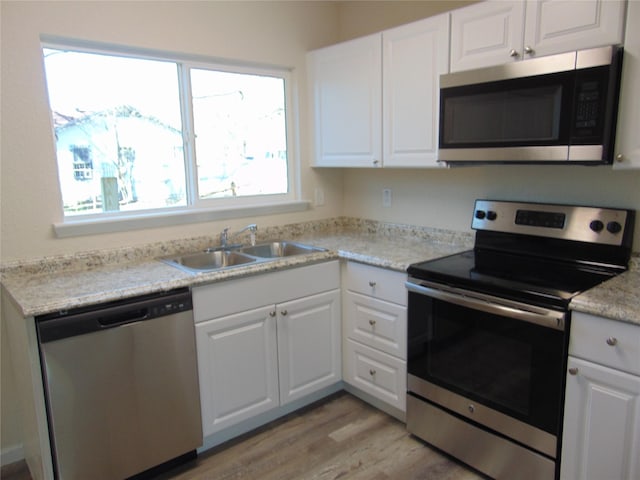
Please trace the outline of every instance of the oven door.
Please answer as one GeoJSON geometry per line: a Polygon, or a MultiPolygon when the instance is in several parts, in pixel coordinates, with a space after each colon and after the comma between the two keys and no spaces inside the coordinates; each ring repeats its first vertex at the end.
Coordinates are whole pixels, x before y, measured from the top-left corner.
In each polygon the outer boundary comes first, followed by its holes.
{"type": "Polygon", "coordinates": [[[414,279],[408,279],[408,383],[410,392],[456,414],[526,445],[552,458],[556,457],[558,431],[560,427],[567,338],[565,329],[566,313],[523,304],[414,279]]]}

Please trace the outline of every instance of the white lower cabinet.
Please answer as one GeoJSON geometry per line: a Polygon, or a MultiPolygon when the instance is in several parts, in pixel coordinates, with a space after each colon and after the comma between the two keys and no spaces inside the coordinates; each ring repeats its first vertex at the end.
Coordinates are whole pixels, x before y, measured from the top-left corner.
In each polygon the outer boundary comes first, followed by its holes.
{"type": "Polygon", "coordinates": [[[208,436],[340,382],[341,378],[341,340],[339,273],[338,262],[329,262],[193,288],[193,295],[204,436],[208,436]]]}
{"type": "Polygon", "coordinates": [[[561,467],[561,480],[628,480],[640,478],[640,386],[640,326],[574,312],[572,321],[566,390],[561,467]]]}
{"type": "Polygon", "coordinates": [[[279,368],[280,400],[281,404],[289,403],[341,379],[340,342],[340,293],[338,289],[285,303],[276,306],[277,316],[277,335],[279,368]]]}
{"type": "Polygon", "coordinates": [[[261,308],[223,317],[196,325],[196,333],[204,434],[205,436],[279,406],[278,365],[276,334],[276,319],[269,314],[273,311],[273,306],[261,308]]]}
{"type": "Polygon", "coordinates": [[[356,389],[348,389],[365,400],[376,399],[377,405],[398,418],[403,419],[406,409],[406,338],[407,332],[405,274],[348,261],[343,270],[343,377],[346,384],[356,389]]]}

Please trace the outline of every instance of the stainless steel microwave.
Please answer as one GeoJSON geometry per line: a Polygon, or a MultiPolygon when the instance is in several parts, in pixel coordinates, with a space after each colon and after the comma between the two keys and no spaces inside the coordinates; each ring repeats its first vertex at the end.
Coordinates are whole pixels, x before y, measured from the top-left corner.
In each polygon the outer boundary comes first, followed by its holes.
{"type": "Polygon", "coordinates": [[[559,164],[612,164],[623,49],[619,46],[607,46],[526,60],[498,66],[447,74],[440,77],[439,160],[451,165],[498,163],[559,164]]]}

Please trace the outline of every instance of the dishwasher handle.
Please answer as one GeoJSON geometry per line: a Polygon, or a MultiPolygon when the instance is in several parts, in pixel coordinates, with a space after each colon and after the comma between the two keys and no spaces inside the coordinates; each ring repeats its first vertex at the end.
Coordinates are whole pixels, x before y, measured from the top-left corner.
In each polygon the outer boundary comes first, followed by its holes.
{"type": "Polygon", "coordinates": [[[66,338],[87,334],[138,322],[144,321],[193,309],[190,292],[180,291],[130,299],[96,307],[92,309],[85,309],[36,318],[36,325],[40,343],[45,343],[66,338]]]}

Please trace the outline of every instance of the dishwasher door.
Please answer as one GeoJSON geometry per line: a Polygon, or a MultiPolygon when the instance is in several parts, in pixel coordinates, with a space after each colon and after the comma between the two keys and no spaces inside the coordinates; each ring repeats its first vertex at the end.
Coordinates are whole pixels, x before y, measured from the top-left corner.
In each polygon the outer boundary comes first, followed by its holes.
{"type": "Polygon", "coordinates": [[[133,300],[99,309],[37,320],[54,468],[58,479],[123,479],[186,454],[192,454],[202,443],[202,433],[194,327],[190,291],[133,300]]]}

